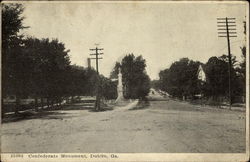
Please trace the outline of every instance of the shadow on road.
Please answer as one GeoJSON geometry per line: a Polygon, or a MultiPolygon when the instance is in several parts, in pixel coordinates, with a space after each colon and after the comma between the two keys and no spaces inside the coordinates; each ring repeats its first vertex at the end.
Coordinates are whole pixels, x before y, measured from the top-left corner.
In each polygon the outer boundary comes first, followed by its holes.
{"type": "Polygon", "coordinates": [[[110,111],[114,110],[113,107],[114,106],[110,107],[106,107],[99,109],[101,110],[90,109],[89,112],[99,112],[110,111]]]}
{"type": "Polygon", "coordinates": [[[33,111],[28,111],[17,114],[11,114],[5,115],[3,119],[2,118],[2,123],[17,122],[22,120],[39,119],[47,119],[45,120],[52,119],[57,119],[62,120],[64,118],[68,118],[73,116],[66,116],[64,115],[68,113],[66,113],[57,111],[41,111],[37,112],[33,111]]]}
{"type": "Polygon", "coordinates": [[[16,122],[24,120],[37,119],[57,119],[61,120],[64,118],[69,118],[73,117],[72,114],[73,113],[69,113],[66,111],[79,110],[91,112],[95,112],[112,111],[114,106],[106,105],[102,106],[102,109],[98,111],[95,110],[93,105],[87,105],[83,103],[74,103],[76,104],[71,104],[63,105],[62,107],[58,108],[48,109],[44,109],[39,111],[29,110],[21,112],[17,114],[5,114],[3,118],[2,119],[2,123],[16,122]]]}
{"type": "Polygon", "coordinates": [[[66,110],[89,110],[89,111],[94,109],[94,106],[90,105],[85,105],[81,103],[76,103],[78,104],[68,104],[63,106],[61,110],[60,108],[60,110],[68,111],[66,110]]]}
{"type": "Polygon", "coordinates": [[[136,106],[133,107],[127,110],[141,110],[149,108],[150,104],[149,100],[145,99],[147,100],[139,100],[139,101],[136,106]]]}

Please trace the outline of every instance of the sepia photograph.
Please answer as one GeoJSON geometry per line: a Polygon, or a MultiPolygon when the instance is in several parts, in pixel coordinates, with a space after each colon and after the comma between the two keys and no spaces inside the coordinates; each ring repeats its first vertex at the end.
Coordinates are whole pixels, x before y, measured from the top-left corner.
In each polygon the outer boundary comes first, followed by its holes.
{"type": "Polygon", "coordinates": [[[1,5],[1,132],[1,161],[54,161],[58,160],[75,161],[177,161],[189,160],[194,161],[204,161],[208,158],[218,161],[247,161],[249,157],[249,23],[249,3],[245,1],[182,1],[28,1],[3,1],[1,5]]]}

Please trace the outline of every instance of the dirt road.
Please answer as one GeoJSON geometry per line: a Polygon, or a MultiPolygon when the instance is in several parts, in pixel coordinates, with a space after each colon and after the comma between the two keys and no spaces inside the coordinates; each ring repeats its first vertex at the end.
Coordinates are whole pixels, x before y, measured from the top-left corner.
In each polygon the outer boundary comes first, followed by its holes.
{"type": "Polygon", "coordinates": [[[59,153],[63,152],[67,153],[88,152],[104,152],[108,153],[112,152],[119,153],[179,153],[177,152],[190,153],[204,152],[214,153],[245,152],[245,114],[244,112],[215,109],[207,107],[206,108],[172,100],[168,101],[151,101],[149,106],[139,110],[128,110],[131,106],[120,108],[115,108],[114,110],[101,112],[92,112],[88,110],[81,110],[81,104],[72,106],[65,110],[47,111],[26,120],[22,120],[15,122],[4,123],[2,126],[2,152],[22,152],[59,153]]]}

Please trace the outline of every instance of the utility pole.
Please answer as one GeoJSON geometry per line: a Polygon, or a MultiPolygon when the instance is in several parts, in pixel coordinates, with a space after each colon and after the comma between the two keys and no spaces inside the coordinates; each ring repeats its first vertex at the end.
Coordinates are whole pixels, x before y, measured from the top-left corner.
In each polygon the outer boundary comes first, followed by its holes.
{"type": "Polygon", "coordinates": [[[95,110],[98,111],[100,110],[100,79],[99,75],[98,62],[99,59],[104,59],[98,56],[101,55],[103,55],[103,53],[98,52],[104,49],[102,48],[98,48],[96,45],[96,48],[92,49],[89,50],[91,51],[95,51],[95,53],[89,55],[94,55],[95,57],[96,58],[91,58],[89,59],[94,59],[96,60],[96,64],[97,80],[96,95],[95,110]]]}
{"type": "Polygon", "coordinates": [[[233,37],[237,37],[236,28],[236,23],[235,18],[231,18],[225,17],[227,18],[217,18],[218,36],[221,37],[226,37],[227,39],[228,51],[228,55],[229,79],[229,89],[228,93],[229,97],[229,108],[231,109],[232,102],[231,85],[231,78],[232,72],[231,70],[232,66],[231,55],[230,42],[230,38],[233,37]]]}

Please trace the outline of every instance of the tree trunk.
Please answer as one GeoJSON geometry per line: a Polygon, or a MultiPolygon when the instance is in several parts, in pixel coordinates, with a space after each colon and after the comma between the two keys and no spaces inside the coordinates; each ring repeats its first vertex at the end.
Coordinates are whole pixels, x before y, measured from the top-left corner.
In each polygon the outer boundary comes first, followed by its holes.
{"type": "Polygon", "coordinates": [[[41,98],[41,109],[43,109],[44,105],[44,101],[42,96],[41,98]]]}
{"type": "Polygon", "coordinates": [[[4,115],[5,111],[4,113],[5,109],[4,107],[3,104],[4,106],[3,98],[2,96],[1,101],[2,101],[1,104],[1,109],[2,107],[1,112],[1,116],[3,120],[4,115]]]}
{"type": "Polygon", "coordinates": [[[49,110],[50,106],[50,100],[51,99],[47,98],[47,107],[49,110]]]}
{"type": "Polygon", "coordinates": [[[35,108],[35,111],[38,111],[38,99],[39,98],[35,97],[35,106],[34,104],[35,108]]]}
{"type": "Polygon", "coordinates": [[[51,107],[53,110],[54,106],[54,98],[52,98],[51,101],[51,107]]]}
{"type": "Polygon", "coordinates": [[[56,104],[58,110],[59,108],[59,98],[56,98],[56,104]]]}
{"type": "Polygon", "coordinates": [[[16,96],[16,100],[15,111],[16,116],[19,112],[18,113],[19,110],[20,102],[20,98],[17,94],[16,96]]]}
{"type": "Polygon", "coordinates": [[[61,103],[61,99],[62,101],[61,97],[59,97],[58,101],[58,105],[60,108],[61,103]]]}

